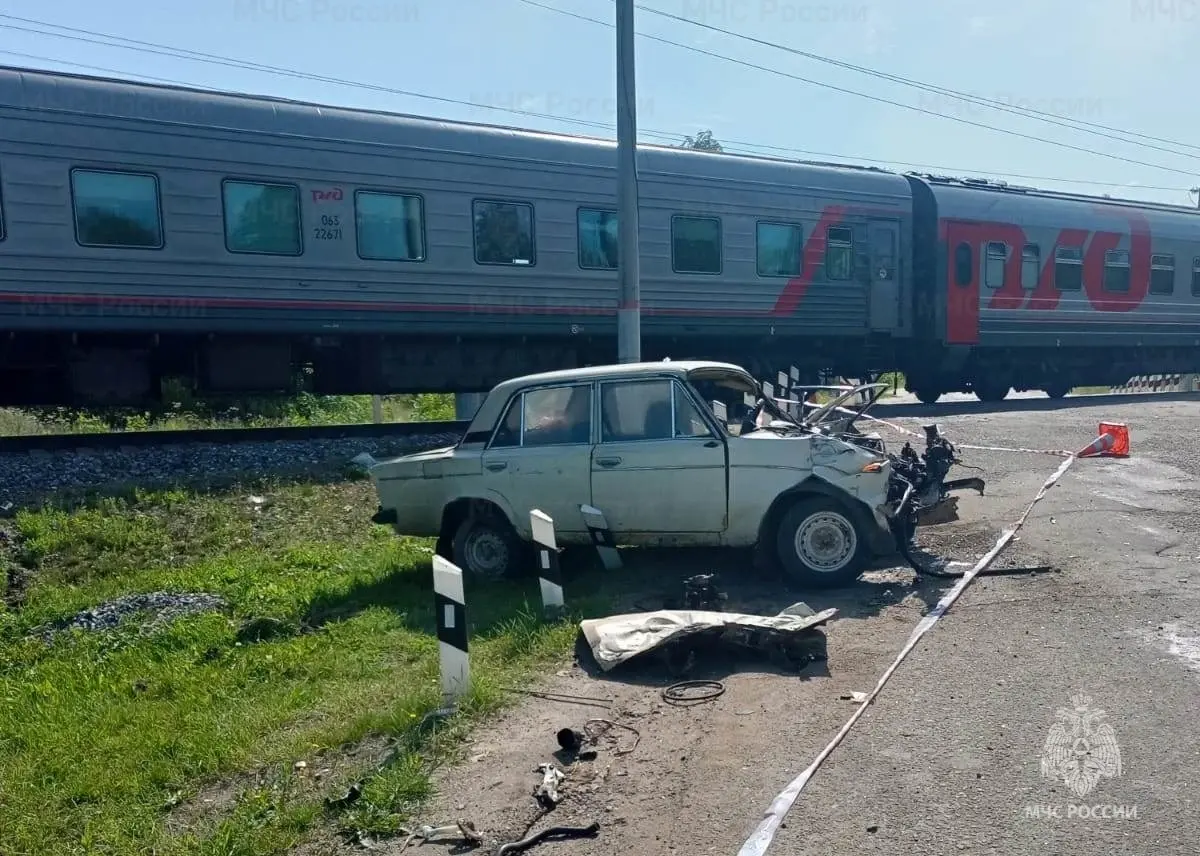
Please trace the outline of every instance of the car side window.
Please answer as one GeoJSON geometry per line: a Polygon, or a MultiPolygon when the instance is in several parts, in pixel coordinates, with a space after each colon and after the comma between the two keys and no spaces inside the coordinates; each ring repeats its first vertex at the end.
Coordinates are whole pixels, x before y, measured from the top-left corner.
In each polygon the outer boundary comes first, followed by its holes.
{"type": "Polygon", "coordinates": [[[711,436],[711,432],[697,408],[678,383],[668,380],[610,382],[602,385],[601,406],[601,442],[621,442],[711,436]]]}
{"type": "Polygon", "coordinates": [[[671,439],[672,435],[671,405],[672,385],[670,380],[615,382],[603,384],[601,400],[602,423],[601,442],[612,442],[671,439]]]}
{"type": "Polygon", "coordinates": [[[674,383],[673,388],[675,400],[675,436],[681,438],[712,437],[712,432],[696,406],[680,384],[674,383]]]}
{"type": "Polygon", "coordinates": [[[591,442],[592,408],[592,388],[590,384],[528,390],[524,393],[523,432],[522,447],[576,444],[587,444],[591,442]]]}
{"type": "Polygon", "coordinates": [[[523,413],[523,394],[518,394],[511,402],[503,419],[499,425],[490,446],[492,448],[508,448],[521,446],[521,428],[523,413]]]}

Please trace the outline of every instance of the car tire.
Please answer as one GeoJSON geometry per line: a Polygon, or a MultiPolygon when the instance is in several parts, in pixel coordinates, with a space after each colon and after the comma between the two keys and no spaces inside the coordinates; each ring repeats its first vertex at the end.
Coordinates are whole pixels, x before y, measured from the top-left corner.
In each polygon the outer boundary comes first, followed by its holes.
{"type": "Polygon", "coordinates": [[[869,551],[866,537],[845,505],[830,497],[818,495],[802,498],[789,507],[780,521],[776,534],[776,548],[784,573],[794,582],[806,587],[821,588],[848,585],[856,580],[865,567],[869,551]]]}
{"type": "Polygon", "coordinates": [[[482,515],[471,515],[459,525],[452,542],[453,561],[465,574],[477,579],[497,580],[514,576],[523,568],[523,556],[522,543],[506,519],[495,513],[482,515]]]}

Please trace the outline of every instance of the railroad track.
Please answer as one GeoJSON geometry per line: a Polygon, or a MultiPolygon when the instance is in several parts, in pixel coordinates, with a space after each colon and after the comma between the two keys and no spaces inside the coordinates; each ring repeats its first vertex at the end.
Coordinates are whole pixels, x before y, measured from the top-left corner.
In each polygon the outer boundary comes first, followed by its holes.
{"type": "Polygon", "coordinates": [[[55,452],[85,450],[163,447],[192,444],[229,445],[257,442],[288,442],[360,438],[403,437],[457,433],[461,434],[468,425],[468,421],[440,421],[442,422],[372,423],[315,426],[129,431],[121,432],[23,435],[0,437],[0,455],[38,451],[55,452]]]}

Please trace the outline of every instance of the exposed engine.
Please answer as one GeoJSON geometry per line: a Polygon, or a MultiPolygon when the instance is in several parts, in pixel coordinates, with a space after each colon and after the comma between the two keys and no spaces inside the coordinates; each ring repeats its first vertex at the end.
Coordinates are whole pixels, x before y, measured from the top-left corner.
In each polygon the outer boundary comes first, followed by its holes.
{"type": "Polygon", "coordinates": [[[888,501],[896,503],[898,520],[904,528],[905,541],[910,539],[918,522],[931,522],[931,512],[946,503],[956,501],[949,495],[951,491],[966,488],[974,488],[982,495],[985,485],[982,479],[974,478],[947,481],[946,477],[953,466],[962,463],[954,446],[942,436],[937,424],[924,426],[926,447],[920,457],[907,441],[898,455],[889,455],[892,465],[892,477],[889,486],[888,501]]]}

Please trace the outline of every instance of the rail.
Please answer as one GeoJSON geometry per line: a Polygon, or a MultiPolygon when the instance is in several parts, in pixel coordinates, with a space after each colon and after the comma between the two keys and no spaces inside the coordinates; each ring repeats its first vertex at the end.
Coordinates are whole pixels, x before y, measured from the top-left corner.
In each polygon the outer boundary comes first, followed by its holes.
{"type": "Polygon", "coordinates": [[[84,433],[15,435],[0,437],[0,454],[13,454],[37,451],[55,452],[94,449],[147,448],[190,444],[227,445],[257,442],[291,442],[317,440],[421,436],[465,431],[469,421],[441,421],[437,422],[370,423],[310,426],[157,430],[84,433]]]}

